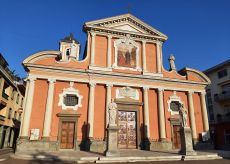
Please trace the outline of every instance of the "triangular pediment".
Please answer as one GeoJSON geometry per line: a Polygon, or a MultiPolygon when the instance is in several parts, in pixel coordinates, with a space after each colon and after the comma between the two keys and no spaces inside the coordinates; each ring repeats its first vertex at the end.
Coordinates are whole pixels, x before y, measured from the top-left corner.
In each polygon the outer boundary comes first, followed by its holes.
{"type": "Polygon", "coordinates": [[[131,25],[127,23],[127,24],[118,25],[113,27],[110,28],[112,28],[120,30],[128,31],[133,32],[142,33],[146,33],[144,32],[143,31],[139,29],[134,27],[131,25]]]}
{"type": "Polygon", "coordinates": [[[85,23],[85,27],[90,27],[107,29],[114,30],[119,30],[122,32],[129,32],[143,34],[151,35],[159,37],[165,40],[167,39],[167,36],[162,33],[134,16],[130,14],[125,14],[123,15],[117,16],[103,19],[87,22],[85,23]]]}

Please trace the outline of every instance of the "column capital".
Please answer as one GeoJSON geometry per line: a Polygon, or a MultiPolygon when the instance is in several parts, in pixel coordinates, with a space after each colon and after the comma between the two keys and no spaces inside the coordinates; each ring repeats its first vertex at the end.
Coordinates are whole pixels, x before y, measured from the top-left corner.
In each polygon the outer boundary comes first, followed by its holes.
{"type": "Polygon", "coordinates": [[[156,89],[160,92],[164,91],[164,89],[162,88],[158,88],[156,89]]]}
{"type": "Polygon", "coordinates": [[[207,94],[205,93],[207,92],[203,91],[199,93],[201,94],[199,95],[205,96],[207,94]]]}
{"type": "Polygon", "coordinates": [[[194,91],[189,91],[191,90],[187,91],[189,95],[190,93],[191,95],[194,94],[194,91]]]}
{"type": "Polygon", "coordinates": [[[149,90],[149,86],[143,86],[144,91],[145,91],[149,90]]]}
{"type": "Polygon", "coordinates": [[[49,83],[55,83],[56,81],[56,79],[50,78],[48,80],[49,83]]]}
{"type": "Polygon", "coordinates": [[[92,37],[95,37],[96,35],[96,33],[91,31],[90,33],[92,37]]]}
{"type": "Polygon", "coordinates": [[[146,40],[142,40],[142,44],[146,44],[146,40]]]}
{"type": "Polygon", "coordinates": [[[110,83],[107,83],[106,85],[107,89],[108,87],[112,87],[114,85],[110,83]]]}
{"type": "Polygon", "coordinates": [[[156,43],[157,45],[162,46],[163,42],[160,41],[156,41],[156,43]]]}
{"type": "Polygon", "coordinates": [[[92,81],[89,82],[90,87],[95,87],[96,86],[96,82],[92,81]]]}
{"type": "Polygon", "coordinates": [[[33,82],[36,80],[37,80],[37,78],[33,76],[29,76],[27,79],[28,81],[33,82]]]}
{"type": "Polygon", "coordinates": [[[112,39],[112,35],[108,34],[110,35],[107,35],[108,40],[109,39],[112,39]]]}

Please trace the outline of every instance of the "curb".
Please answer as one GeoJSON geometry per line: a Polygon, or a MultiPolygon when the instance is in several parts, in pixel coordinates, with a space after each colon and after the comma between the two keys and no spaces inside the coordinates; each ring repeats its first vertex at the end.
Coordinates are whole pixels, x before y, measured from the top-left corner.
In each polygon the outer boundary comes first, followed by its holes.
{"type": "Polygon", "coordinates": [[[57,158],[53,157],[49,157],[41,155],[36,157],[36,159],[34,159],[32,155],[17,154],[13,154],[9,156],[14,159],[31,160],[51,161],[56,161],[60,160],[67,161],[71,161],[79,163],[115,163],[134,162],[141,162],[164,161],[178,161],[185,160],[183,161],[194,160],[207,160],[224,159],[216,154],[203,155],[187,156],[180,155],[170,156],[154,156],[144,157],[84,157],[78,158],[63,156],[61,156],[57,158]]]}

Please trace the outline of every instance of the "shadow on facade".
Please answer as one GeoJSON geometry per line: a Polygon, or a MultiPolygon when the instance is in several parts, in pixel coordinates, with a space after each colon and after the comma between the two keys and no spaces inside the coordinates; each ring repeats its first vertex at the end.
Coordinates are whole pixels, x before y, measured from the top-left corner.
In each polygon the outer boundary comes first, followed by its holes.
{"type": "Polygon", "coordinates": [[[141,136],[141,141],[139,146],[141,149],[142,150],[150,150],[150,146],[151,144],[149,138],[147,136],[147,130],[148,130],[146,125],[142,124],[141,124],[140,128],[141,136]]]}

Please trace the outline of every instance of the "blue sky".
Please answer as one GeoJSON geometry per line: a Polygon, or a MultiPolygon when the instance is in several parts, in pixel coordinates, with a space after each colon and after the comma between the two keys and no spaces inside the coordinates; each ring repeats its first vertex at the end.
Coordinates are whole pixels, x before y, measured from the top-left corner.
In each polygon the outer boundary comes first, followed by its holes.
{"type": "Polygon", "coordinates": [[[129,4],[131,4],[131,13],[146,23],[152,26],[168,36],[168,40],[163,44],[163,56],[165,68],[168,68],[168,58],[170,54],[174,54],[176,58],[176,65],[179,70],[185,66],[197,69],[202,71],[211,67],[230,58],[230,0],[135,0],[83,0],[85,1],[76,0],[0,0],[0,51],[9,63],[11,69],[16,71],[18,75],[25,77],[26,73],[21,64],[24,59],[30,55],[39,51],[46,50],[58,50],[59,40],[63,38],[71,32],[73,32],[75,37],[81,44],[83,48],[86,40],[86,34],[81,30],[84,22],[123,14],[127,13],[129,4]]]}

